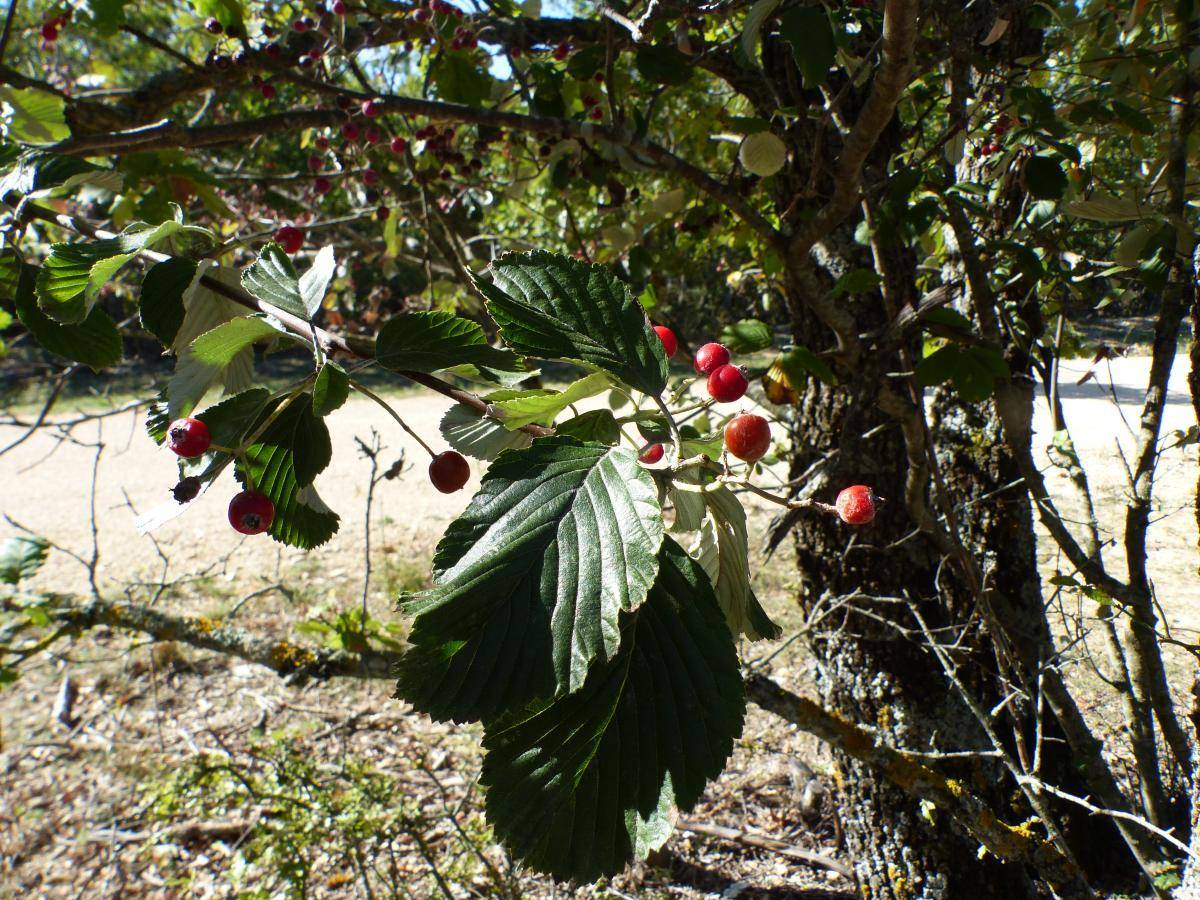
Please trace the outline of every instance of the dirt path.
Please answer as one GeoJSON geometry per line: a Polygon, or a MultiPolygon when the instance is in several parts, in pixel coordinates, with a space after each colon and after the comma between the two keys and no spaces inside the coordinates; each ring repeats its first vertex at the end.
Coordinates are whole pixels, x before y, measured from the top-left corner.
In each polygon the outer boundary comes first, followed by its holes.
{"type": "MultiPolygon", "coordinates": [[[[432,489],[425,478],[425,454],[377,405],[356,396],[331,418],[335,463],[316,481],[322,497],[344,517],[341,530],[327,546],[307,554],[260,539],[241,540],[225,523],[225,507],[235,487],[230,475],[216,485],[186,515],[163,526],[153,535],[172,562],[172,576],[204,567],[232,553],[220,576],[234,582],[247,573],[286,569],[306,557],[340,567],[353,566],[362,552],[363,504],[370,464],[356,452],[355,437],[369,439],[372,428],[383,437],[385,465],[403,449],[411,465],[398,480],[384,482],[377,488],[373,540],[415,560],[425,560],[447,523],[464,507],[478,483],[479,465],[465,491],[446,496],[432,489]]],[[[114,590],[135,579],[157,579],[163,566],[153,541],[134,532],[131,505],[141,513],[163,501],[174,480],[174,458],[143,434],[140,414],[105,419],[97,503],[100,590],[114,590]]],[[[1121,534],[1127,483],[1118,449],[1129,455],[1133,445],[1149,358],[1116,359],[1109,367],[1097,369],[1098,381],[1074,383],[1088,369],[1085,361],[1067,361],[1062,366],[1062,396],[1077,450],[1089,473],[1106,536],[1121,534]]],[[[45,431],[0,460],[0,510],[41,535],[88,558],[91,554],[89,487],[95,450],[75,443],[58,443],[45,431]]],[[[1150,548],[1152,571],[1173,626],[1200,630],[1200,581],[1196,577],[1196,529],[1190,506],[1196,482],[1197,463],[1195,447],[1168,449],[1160,464],[1150,548]]],[[[394,408],[421,434],[438,443],[438,423],[448,403],[431,394],[405,394],[394,399],[394,408]]],[[[54,553],[37,582],[59,591],[87,589],[86,569],[62,553],[54,553]]],[[[1180,363],[1171,382],[1163,434],[1194,425],[1183,368],[1180,363]]],[[[1068,516],[1080,509],[1066,477],[1039,451],[1050,485],[1068,516]]],[[[1037,405],[1038,447],[1045,447],[1050,436],[1044,401],[1037,405]]],[[[1115,573],[1123,571],[1123,548],[1112,545],[1105,551],[1115,573]]],[[[1053,569],[1055,553],[1047,541],[1041,543],[1042,562],[1053,569]]],[[[77,439],[95,441],[97,429],[90,425],[77,431],[77,439]]],[[[20,432],[0,427],[0,446],[20,432]]],[[[0,522],[0,537],[12,531],[0,522]]]]}

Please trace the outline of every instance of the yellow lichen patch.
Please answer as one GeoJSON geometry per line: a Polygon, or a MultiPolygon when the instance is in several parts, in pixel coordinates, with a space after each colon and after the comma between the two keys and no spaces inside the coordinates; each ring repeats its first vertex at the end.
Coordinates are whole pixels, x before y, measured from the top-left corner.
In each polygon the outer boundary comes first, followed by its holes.
{"type": "Polygon", "coordinates": [[[189,620],[192,628],[196,631],[202,634],[208,634],[217,630],[221,626],[217,622],[209,618],[203,617],[193,617],[189,620]]]}
{"type": "Polygon", "coordinates": [[[888,878],[895,895],[900,898],[906,898],[914,896],[914,892],[913,887],[906,876],[895,866],[889,865],[888,870],[888,878]]]}
{"type": "Polygon", "coordinates": [[[316,656],[312,651],[286,641],[280,641],[272,648],[271,655],[272,662],[279,670],[292,671],[315,662],[316,656]]]}
{"type": "Polygon", "coordinates": [[[876,717],[877,726],[883,730],[887,730],[892,726],[893,722],[892,708],[888,705],[884,705],[879,710],[876,717]]]}

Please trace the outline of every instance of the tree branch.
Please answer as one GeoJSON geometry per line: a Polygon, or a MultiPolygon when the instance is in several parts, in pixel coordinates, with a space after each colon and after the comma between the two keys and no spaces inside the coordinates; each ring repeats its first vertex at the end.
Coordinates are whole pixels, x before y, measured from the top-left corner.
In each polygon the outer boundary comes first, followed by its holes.
{"type": "Polygon", "coordinates": [[[36,601],[62,636],[76,635],[101,626],[147,635],[158,641],[172,641],[238,658],[267,668],[292,681],[325,680],[332,677],[389,678],[400,654],[391,651],[370,649],[357,653],[298,644],[288,640],[262,637],[212,618],[168,614],[141,604],[94,599],[84,603],[75,603],[68,597],[57,595],[32,597],[19,595],[0,596],[0,609],[21,614],[24,604],[36,601]]]}

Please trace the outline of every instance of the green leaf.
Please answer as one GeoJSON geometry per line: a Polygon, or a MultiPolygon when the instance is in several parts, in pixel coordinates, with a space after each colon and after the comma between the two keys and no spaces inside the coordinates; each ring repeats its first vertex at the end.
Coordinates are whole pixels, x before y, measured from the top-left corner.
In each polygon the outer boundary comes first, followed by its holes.
{"type": "Polygon", "coordinates": [[[1072,200],[1064,204],[1063,209],[1070,215],[1099,222],[1116,222],[1129,221],[1147,218],[1153,214],[1153,208],[1147,204],[1139,204],[1135,197],[1117,197],[1101,192],[1096,192],[1084,200],[1072,200]]]}
{"type": "Polygon", "coordinates": [[[487,297],[489,310],[499,325],[505,341],[519,353],[553,359],[569,359],[599,368],[646,394],[659,395],[666,386],[668,366],[662,343],[649,327],[644,313],[624,285],[609,268],[542,251],[525,254],[507,254],[491,263],[492,283],[480,282],[480,287],[487,297]]]}
{"type": "Polygon", "coordinates": [[[697,542],[690,552],[707,574],[714,587],[716,597],[730,631],[735,635],[744,635],[752,641],[777,638],[781,632],[761,608],[750,587],[750,571],[746,512],[739,500],[728,488],[722,487],[702,493],[707,512],[697,542]],[[768,623],[763,631],[758,630],[764,619],[768,623]]]}
{"type": "Polygon", "coordinates": [[[195,357],[190,346],[199,337],[225,323],[245,316],[246,309],[215,292],[204,283],[200,275],[229,286],[239,285],[237,270],[215,266],[209,261],[202,261],[197,268],[201,270],[183,297],[185,317],[170,347],[177,356],[175,371],[167,386],[167,396],[170,420],[188,415],[211,388],[219,383],[227,393],[237,393],[250,387],[253,374],[253,351],[248,345],[236,354],[228,365],[215,371],[213,366],[195,357]]]}
{"type": "Polygon", "coordinates": [[[882,282],[881,276],[872,270],[859,268],[848,271],[837,280],[831,293],[831,298],[836,298],[848,293],[853,294],[867,293],[875,290],[882,282]]]}
{"type": "Polygon", "coordinates": [[[233,29],[240,30],[244,35],[244,8],[240,0],[190,0],[191,6],[201,18],[213,17],[219,20],[227,32],[233,29]]]}
{"type": "Polygon", "coordinates": [[[274,337],[280,334],[278,327],[262,316],[238,316],[197,337],[179,360],[167,390],[172,420],[188,414],[211,388],[224,379],[227,389],[237,390],[245,386],[242,379],[232,382],[225,378],[227,370],[236,365],[250,367],[252,360],[252,343],[267,337],[274,337]]]}
{"type": "Polygon", "coordinates": [[[486,729],[482,775],[489,822],[512,853],[533,869],[583,884],[616,872],[662,845],[674,831],[673,805],[688,811],[698,801],[708,781],[720,774],[743,727],[745,703],[735,650],[703,571],[668,537],[659,555],[659,575],[644,606],[621,623],[625,635],[619,655],[609,664],[595,669],[580,692],[486,729]]]}
{"type": "Polygon", "coordinates": [[[824,383],[832,386],[837,384],[838,380],[835,373],[827,363],[808,348],[803,346],[795,346],[782,353],[779,358],[780,363],[790,383],[795,390],[804,383],[806,373],[814,376],[824,383]]]}
{"type": "Polygon", "coordinates": [[[606,59],[607,49],[602,43],[584,47],[573,52],[568,59],[566,68],[569,75],[576,80],[585,81],[591,78],[604,67],[606,59]]]}
{"type": "Polygon", "coordinates": [[[630,451],[558,436],[536,440],[529,449],[503,452],[492,465],[466,512],[448,528],[434,555],[435,587],[406,601],[405,609],[416,616],[408,639],[413,645],[399,664],[399,695],[438,720],[487,720],[541,698],[578,691],[594,664],[613,658],[620,646],[619,613],[640,607],[658,571],[657,552],[664,533],[655,480],[630,451]]]}
{"type": "Polygon", "coordinates": [[[313,385],[313,413],[323,418],[342,406],[348,398],[350,387],[349,377],[343,368],[334,362],[326,360],[318,373],[313,385]]]}
{"type": "Polygon", "coordinates": [[[440,422],[440,431],[451,447],[467,456],[486,461],[496,458],[502,451],[510,449],[522,449],[530,445],[532,438],[529,434],[519,431],[510,431],[493,418],[482,416],[474,409],[464,404],[458,403],[449,408],[440,422]]]}
{"type": "Polygon", "coordinates": [[[733,353],[750,353],[759,351],[771,346],[773,342],[773,335],[769,325],[761,320],[751,319],[743,319],[736,323],[723,327],[718,341],[723,344],[733,353]]]}
{"type": "Polygon", "coordinates": [[[823,5],[817,5],[791,8],[781,16],[780,35],[791,44],[795,61],[802,74],[805,88],[812,88],[824,83],[836,58],[837,47],[829,17],[823,5]]]}
{"type": "Polygon", "coordinates": [[[49,550],[49,543],[41,537],[14,536],[7,539],[0,547],[0,583],[14,585],[35,575],[44,562],[49,550]]]}
{"type": "Polygon", "coordinates": [[[41,347],[49,352],[80,363],[96,371],[115,365],[122,358],[122,339],[116,324],[111,317],[100,308],[94,308],[79,324],[61,324],[46,316],[38,306],[35,297],[36,268],[21,263],[14,303],[17,317],[41,347]]]}
{"type": "Polygon", "coordinates": [[[277,337],[283,332],[279,325],[264,315],[258,314],[235,318],[194,339],[190,348],[193,357],[200,362],[219,370],[230,364],[236,355],[256,342],[268,338],[277,337]]]}
{"type": "Polygon", "coordinates": [[[300,477],[312,474],[326,456],[329,437],[323,421],[312,416],[310,396],[302,393],[245,452],[245,463],[238,464],[237,475],[242,484],[249,483],[269,497],[275,505],[275,517],[269,532],[278,542],[308,550],[326,542],[338,529],[339,517],[327,507],[311,486],[302,486],[300,477]]]}
{"type": "Polygon", "coordinates": [[[213,444],[229,448],[237,448],[255,425],[262,421],[262,414],[270,398],[270,392],[264,388],[252,388],[230,396],[211,406],[196,416],[208,426],[213,444]]]}
{"type": "Polygon", "coordinates": [[[1043,200],[1057,200],[1062,198],[1068,185],[1068,179],[1058,158],[1044,155],[1031,156],[1026,162],[1023,171],[1024,184],[1031,196],[1043,200]]]}
{"type": "Polygon", "coordinates": [[[593,373],[572,383],[561,392],[533,393],[511,399],[496,401],[493,405],[503,411],[502,425],[514,431],[528,424],[549,425],[572,404],[596,395],[610,388],[611,382],[605,373],[593,373]]]}
{"type": "Polygon", "coordinates": [[[100,290],[122,266],[140,252],[177,233],[183,226],[175,220],[169,220],[157,225],[137,223],[117,237],[103,240],[54,244],[38,277],[36,288],[40,306],[50,317],[63,324],[83,322],[94,306],[100,290]]]}
{"type": "Polygon", "coordinates": [[[463,364],[517,372],[523,368],[521,359],[509,350],[490,346],[481,325],[447,311],[422,311],[398,315],[388,320],[379,333],[376,344],[376,359],[382,365],[395,371],[432,372],[463,364]]]}
{"type": "Polygon", "coordinates": [[[18,89],[0,85],[0,118],[7,139],[26,143],[50,143],[70,137],[70,129],[65,120],[65,101],[63,97],[35,88],[18,89]]]}
{"type": "Polygon", "coordinates": [[[782,0],[756,0],[748,13],[743,27],[741,39],[741,48],[746,58],[754,66],[758,66],[758,45],[762,27],[780,4],[782,0]]]}
{"type": "Polygon", "coordinates": [[[1112,108],[1119,120],[1134,132],[1147,135],[1154,134],[1156,129],[1154,121],[1141,110],[1120,101],[1112,101],[1112,108]]]}
{"type": "Polygon", "coordinates": [[[301,303],[307,318],[312,319],[320,309],[336,270],[336,262],[332,246],[325,246],[318,252],[311,266],[299,280],[299,292],[301,303]]]}
{"type": "Polygon", "coordinates": [[[143,280],[139,303],[139,312],[142,325],[166,346],[171,346],[183,322],[185,313],[183,299],[195,276],[197,268],[196,261],[184,258],[172,258],[156,264],[146,274],[143,280]]]}
{"type": "Polygon", "coordinates": [[[570,436],[584,442],[596,442],[613,445],[620,441],[620,428],[611,411],[606,409],[588,411],[556,425],[557,435],[570,436]]]}
{"type": "Polygon", "coordinates": [[[680,86],[687,83],[691,74],[692,64],[690,58],[672,45],[664,43],[656,45],[638,45],[635,56],[635,63],[638,71],[648,82],[669,86],[680,86]]]}
{"type": "Polygon", "coordinates": [[[458,52],[449,52],[438,55],[431,68],[432,84],[438,96],[448,102],[478,107],[491,97],[494,80],[487,70],[481,67],[470,54],[458,52]]]}
{"type": "Polygon", "coordinates": [[[967,402],[980,402],[992,395],[995,379],[1006,377],[1009,373],[1007,365],[1002,355],[998,351],[985,347],[962,347],[952,344],[943,347],[923,359],[916,367],[915,374],[919,383],[924,386],[931,386],[951,380],[962,399],[967,402]]]}
{"type": "Polygon", "coordinates": [[[118,31],[121,25],[125,23],[125,13],[124,8],[130,0],[84,0],[84,11],[82,19],[94,29],[99,36],[110,37],[118,31]]]}
{"type": "Polygon", "coordinates": [[[66,156],[39,150],[22,152],[15,165],[0,180],[0,198],[12,192],[33,197],[49,195],[59,188],[67,188],[87,183],[119,189],[122,180],[120,174],[111,169],[98,166],[76,156],[66,156]]]}
{"type": "MultiPolygon", "coordinates": [[[[301,318],[310,319],[320,305],[328,279],[323,287],[314,307],[310,310],[311,292],[307,297],[302,291],[301,281],[289,257],[280,246],[273,242],[268,242],[263,248],[257,260],[241,273],[242,286],[255,297],[301,318]]],[[[330,250],[327,261],[331,274],[333,261],[331,248],[324,248],[330,250]]],[[[318,264],[314,263],[313,270],[318,269],[318,264]]],[[[310,293],[315,285],[309,284],[310,293]]],[[[320,271],[315,277],[320,278],[320,271]]]]}

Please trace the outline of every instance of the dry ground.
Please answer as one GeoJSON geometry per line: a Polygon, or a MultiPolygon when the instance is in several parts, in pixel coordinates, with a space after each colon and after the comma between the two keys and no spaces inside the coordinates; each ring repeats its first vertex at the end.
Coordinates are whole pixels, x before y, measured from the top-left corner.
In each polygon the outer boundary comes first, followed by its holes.
{"type": "MultiPolygon", "coordinates": [[[[0,896],[269,896],[279,889],[263,879],[270,853],[311,853],[315,896],[362,896],[362,873],[327,847],[258,849],[260,866],[245,863],[256,829],[240,807],[213,811],[202,792],[186,807],[166,803],[171,776],[217,758],[268,772],[285,747],[318,764],[318,776],[337,788],[353,781],[346,773],[360,763],[389,777],[398,807],[412,813],[394,842],[391,875],[410,896],[486,894],[554,895],[548,882],[510,872],[479,819],[477,732],[432,725],[391,698],[387,683],[292,686],[261,670],[189,650],[153,650],[121,636],[98,633],[30,666],[21,680],[0,693],[0,896]],[[67,673],[79,689],[74,729],[63,728],[50,714],[55,695],[67,673]],[[165,832],[170,823],[189,820],[222,823],[234,831],[202,838],[165,832]]],[[[93,552],[89,486],[97,452],[86,443],[102,439],[96,506],[97,587],[104,594],[145,600],[162,581],[170,585],[157,602],[191,613],[236,614],[245,627],[269,632],[356,606],[362,595],[364,504],[369,466],[356,452],[354,437],[383,436],[385,466],[403,449],[415,466],[377,488],[373,513],[371,610],[391,622],[391,602],[398,590],[420,586],[436,539],[472,493],[443,496],[426,485],[420,451],[378,407],[356,398],[334,416],[334,465],[317,481],[322,495],[343,517],[343,528],[329,545],[309,553],[280,548],[265,539],[240,539],[223,521],[231,486],[213,488],[187,515],[142,538],[132,528],[133,516],[161,502],[174,477],[173,459],[146,439],[138,417],[123,414],[76,430],[77,443],[55,443],[46,431],[0,459],[0,512],[88,560],[93,552]]],[[[837,856],[828,817],[805,818],[797,804],[805,776],[790,760],[802,759],[820,774],[829,763],[823,748],[754,710],[733,762],[691,818],[771,835],[801,847],[837,856]]],[[[579,889],[580,896],[848,896],[848,881],[790,858],[679,832],[654,867],[642,865],[604,889],[579,889]]],[[[1100,383],[1073,384],[1087,366],[1065,364],[1063,394],[1076,446],[1089,472],[1107,534],[1120,535],[1126,481],[1119,451],[1131,448],[1148,361],[1131,357],[1099,370],[1100,383]]],[[[1200,624],[1195,522],[1189,510],[1197,475],[1196,447],[1168,450],[1161,464],[1150,563],[1168,623],[1177,637],[1193,641],[1200,624]]],[[[792,622],[788,560],[781,554],[757,576],[758,593],[777,620],[792,622]]],[[[87,593],[87,568],[57,549],[34,582],[41,589],[87,593]]],[[[433,436],[445,405],[426,395],[404,394],[393,404],[416,431],[433,436]]],[[[1164,433],[1194,424],[1181,368],[1171,386],[1164,433]]],[[[794,644],[773,661],[777,678],[802,692],[810,676],[794,644]]],[[[1051,468],[1048,477],[1068,516],[1078,507],[1063,475],[1051,468]]],[[[1114,721],[1110,698],[1097,690],[1091,705],[1097,721],[1114,721]]],[[[1187,659],[1173,654],[1176,688],[1186,688],[1187,659]]],[[[770,511],[754,509],[751,532],[761,534],[770,511]]],[[[1094,611],[1064,594],[1065,610],[1088,616],[1094,611]]],[[[1039,554],[1048,572],[1057,561],[1045,540],[1039,554]]],[[[771,653],[778,645],[746,647],[750,658],[771,653]]],[[[1121,547],[1106,551],[1119,574],[1121,547]]],[[[19,432],[0,427],[0,447],[19,432]]],[[[0,521],[0,539],[14,530],[0,521]]],[[[1082,665],[1076,677],[1095,677],[1082,665]]]]}

